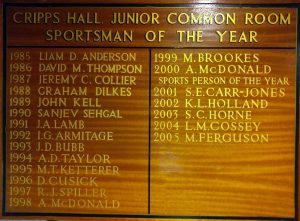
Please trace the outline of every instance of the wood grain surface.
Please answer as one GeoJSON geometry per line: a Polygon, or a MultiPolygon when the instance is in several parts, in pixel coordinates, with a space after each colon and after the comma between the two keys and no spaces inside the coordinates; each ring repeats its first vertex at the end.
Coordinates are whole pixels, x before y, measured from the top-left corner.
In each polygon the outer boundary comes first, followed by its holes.
{"type": "MultiPolygon", "coordinates": [[[[224,215],[247,216],[280,216],[293,217],[294,211],[294,164],[295,152],[294,148],[295,138],[294,134],[295,128],[295,50],[221,50],[186,50],[181,49],[177,50],[156,50],[151,53],[160,52],[177,53],[179,58],[183,54],[211,53],[212,54],[257,53],[261,56],[258,64],[269,64],[272,68],[272,73],[263,76],[273,77],[280,76],[289,76],[290,85],[285,98],[263,98],[269,101],[268,109],[252,109],[252,121],[261,122],[260,133],[269,133],[270,139],[268,143],[239,142],[223,143],[203,140],[199,141],[197,134],[206,130],[214,133],[210,126],[199,131],[195,126],[197,122],[204,122],[196,117],[188,120],[190,130],[184,132],[185,128],[186,116],[180,115],[178,120],[182,126],[179,133],[182,142],[158,144],[152,142],[151,149],[151,208],[154,213],[179,215],[186,214],[224,215]],[[199,142],[186,142],[186,133],[195,135],[199,142]],[[285,54],[284,59],[281,54],[285,54]]],[[[185,85],[177,86],[179,100],[184,103],[185,97],[185,85]]],[[[187,85],[193,88],[201,87],[204,91],[212,85],[193,85],[187,85]]],[[[152,87],[157,86],[159,76],[153,75],[152,87]]],[[[225,99],[230,96],[219,95],[212,98],[225,99]]],[[[193,111],[202,110],[207,111],[203,108],[185,108],[193,111]]],[[[191,76],[182,71],[178,76],[184,77],[191,76]]],[[[238,86],[241,90],[247,86],[241,82],[238,86]]],[[[180,68],[186,65],[183,60],[179,60],[180,68]]],[[[202,97],[203,106],[208,105],[208,101],[202,97]]],[[[262,83],[259,87],[266,88],[271,86],[262,83]]],[[[219,130],[218,133],[226,133],[229,131],[219,130]]],[[[223,107],[223,110],[233,110],[235,109],[223,107]]],[[[214,77],[221,76],[225,74],[214,74],[214,77]]],[[[224,87],[235,87],[235,85],[228,85],[224,87]]],[[[232,73],[230,76],[239,76],[232,73]]],[[[219,108],[211,108],[215,111],[219,108]]],[[[205,122],[215,121],[211,119],[205,122]]],[[[226,121],[235,122],[231,119],[226,121]]],[[[200,74],[195,76],[206,76],[200,74]]],[[[192,66],[197,67],[198,63],[192,66]]],[[[244,98],[239,98],[241,102],[244,98]]],[[[249,87],[258,87],[253,85],[249,87]]]]}
{"type": "Polygon", "coordinates": [[[13,22],[13,14],[17,12],[22,15],[15,16],[19,19],[23,19],[22,12],[38,10],[43,13],[49,10],[46,8],[33,8],[27,9],[8,7],[7,18],[7,41],[8,45],[26,45],[73,46],[78,45],[91,46],[95,46],[160,47],[171,47],[179,43],[181,47],[294,47],[296,43],[296,9],[243,8],[236,7],[230,8],[223,8],[212,6],[198,6],[174,8],[170,7],[145,8],[133,7],[123,7],[117,10],[121,13],[146,13],[151,17],[153,12],[158,14],[159,18],[152,24],[148,23],[139,28],[141,24],[112,24],[114,11],[114,7],[103,8],[99,7],[79,8],[75,7],[69,8],[56,7],[54,12],[59,13],[60,21],[56,24],[51,23],[56,19],[50,18],[47,25],[22,23],[18,24],[13,22]],[[133,33],[132,41],[128,40],[121,41],[117,40],[103,41],[93,40],[95,36],[92,33],[87,41],[87,36],[83,34],[82,40],[78,37],[74,40],[65,40],[62,35],[66,32],[67,38],[71,38],[69,31],[75,32],[80,31],[89,30],[112,31],[112,37],[117,30],[121,32],[125,31],[133,33]],[[96,13],[98,16],[98,21],[102,24],[66,24],[66,15],[68,10],[72,13],[83,13],[85,17],[88,11],[92,17],[96,13]],[[217,24],[213,22],[210,24],[189,24],[192,20],[192,14],[197,17],[202,14],[216,15],[220,13],[226,16],[223,24],[217,24]],[[180,42],[178,30],[185,31],[202,31],[202,42],[188,42],[184,39],[180,42]],[[271,13],[271,18],[274,18],[274,12],[278,16],[289,17],[291,21],[289,25],[279,24],[270,25],[266,19],[271,13]],[[164,31],[164,37],[159,43],[158,40],[150,41],[146,40],[146,33],[150,30],[154,32],[164,31]],[[265,22],[261,24],[249,23],[245,26],[246,18],[246,13],[252,14],[252,22],[257,14],[259,22],[263,19],[260,15],[265,14],[265,22]],[[50,41],[47,32],[49,29],[52,33],[56,30],[61,31],[60,35],[57,39],[53,39],[53,33],[50,41]],[[222,42],[220,42],[217,31],[222,32],[227,31],[222,42]],[[234,42],[229,41],[229,31],[233,31],[236,36],[234,42]],[[250,31],[255,31],[257,36],[253,42],[250,42],[250,31]],[[235,24],[230,21],[227,22],[227,15],[235,16],[235,24]],[[246,41],[242,40],[238,41],[243,33],[246,37],[246,41]],[[171,23],[167,22],[169,17],[171,23]],[[59,28],[56,27],[59,23],[59,28]]]}
{"type": "MultiPolygon", "coordinates": [[[[144,221],[149,220],[185,220],[179,216],[207,216],[216,217],[220,216],[231,217],[252,217],[295,218],[295,202],[295,166],[296,88],[296,67],[299,62],[296,57],[296,27],[297,11],[293,8],[232,8],[221,9],[218,5],[211,10],[225,12],[236,12],[240,21],[244,12],[279,13],[291,13],[291,26],[276,26],[266,25],[246,27],[241,24],[233,26],[216,26],[204,27],[208,31],[204,37],[206,43],[181,43],[179,49],[166,49],[166,47],[177,47],[178,41],[170,32],[182,28],[181,24],[170,26],[163,22],[157,26],[150,26],[154,30],[167,30],[165,41],[158,43],[139,40],[129,43],[106,42],[102,43],[87,42],[83,43],[58,41],[50,42],[45,40],[45,29],[58,27],[54,25],[16,25],[11,22],[11,14],[16,11],[48,11],[50,8],[9,8],[7,15],[7,44],[11,46],[85,46],[103,47],[99,49],[71,49],[79,55],[96,50],[113,53],[130,51],[138,55],[138,63],[143,66],[143,72],[138,78],[138,84],[134,89],[134,95],[129,99],[116,98],[103,102],[109,108],[123,108],[125,119],[121,121],[87,120],[90,130],[105,129],[112,129],[120,135],[114,143],[107,145],[100,145],[96,143],[89,143],[88,150],[91,155],[104,152],[109,154],[113,162],[121,168],[121,175],[117,177],[107,177],[99,180],[98,184],[107,189],[111,193],[110,197],[120,200],[123,207],[115,211],[108,210],[84,209],[70,212],[85,214],[127,214],[148,215],[148,196],[150,192],[150,215],[173,216],[177,219],[143,218],[108,218],[113,221],[132,220],[144,221]],[[151,51],[152,56],[158,53],[177,53],[179,67],[184,71],[189,64],[195,68],[200,64],[183,62],[183,54],[212,53],[240,53],[259,54],[259,65],[269,64],[273,71],[267,77],[289,77],[289,86],[284,86],[287,94],[282,98],[268,98],[269,106],[266,110],[253,110],[254,121],[261,122],[260,133],[269,133],[269,142],[261,144],[229,143],[230,144],[172,142],[166,143],[156,143],[151,140],[149,165],[148,156],[149,79],[152,74],[152,89],[159,85],[158,80],[161,75],[154,75],[155,66],[154,57],[150,57],[150,47],[155,47],[151,51]],[[236,29],[238,33],[255,29],[259,34],[259,42],[254,44],[236,43],[219,43],[212,36],[217,27],[218,30],[236,29]],[[106,46],[119,47],[130,47],[130,49],[105,49],[106,46]],[[150,187],[148,185],[148,169],[150,164],[150,187]],[[269,49],[254,49],[264,46],[269,49]],[[220,49],[208,49],[213,46],[220,49]],[[282,49],[270,49],[279,46],[282,49]],[[133,47],[146,47],[137,49],[133,47]]],[[[189,4],[200,3],[223,4],[281,4],[300,3],[300,0],[280,1],[282,0],[266,1],[251,0],[243,1],[224,0],[212,1],[145,1],[141,2],[135,1],[129,2],[135,4],[189,4]]],[[[194,8],[118,8],[122,12],[158,12],[163,19],[166,14],[174,11],[187,13],[205,10],[197,4],[194,8]]],[[[104,29],[111,29],[109,22],[114,8],[87,8],[73,7],[71,12],[99,12],[104,18],[104,29]]],[[[30,49],[34,71],[33,91],[37,92],[38,58],[41,48],[30,49]]],[[[65,220],[107,220],[107,218],[64,217],[47,215],[42,218],[65,220]]],[[[65,208],[31,208],[29,212],[41,212],[46,213],[56,212],[69,213],[65,208]]],[[[120,25],[114,29],[134,29],[140,38],[148,27],[120,25]]],[[[180,102],[185,100],[185,86],[177,85],[180,102]]],[[[179,121],[181,125],[185,124],[185,108],[181,105],[179,121]]],[[[27,209],[6,207],[6,212],[28,212],[27,209]]],[[[55,49],[55,52],[70,53],[70,48],[55,49]]],[[[37,201],[37,186],[33,186],[33,198],[37,201]]],[[[54,10],[63,14],[68,10],[59,7],[54,10]]],[[[119,1],[105,1],[100,4],[112,3],[127,4],[119,1]]],[[[81,25],[78,27],[93,29],[95,25],[81,25]]],[[[189,76],[182,71],[173,77],[189,76]]],[[[183,141],[185,130],[181,127],[180,137],[183,141]]],[[[189,30],[196,30],[196,26],[184,26],[189,30]]],[[[14,0],[5,3],[25,3],[22,1],[14,0]]],[[[41,219],[35,216],[25,216],[29,219],[41,219]]],[[[68,25],[64,24],[59,29],[69,29],[68,25]]],[[[52,0],[46,3],[61,3],[61,1],[52,0]]],[[[239,90],[245,89],[246,85],[238,85],[239,90]]],[[[36,161],[39,153],[32,151],[36,161]]],[[[69,61],[64,61],[69,67],[73,64],[69,61]]],[[[151,131],[154,131],[153,114],[151,131]]],[[[18,47],[7,51],[19,51],[18,47]]],[[[30,130],[35,133],[36,124],[30,130]]],[[[20,217],[8,216],[12,219],[20,219],[20,217]]],[[[170,65],[166,61],[159,65],[170,65]]],[[[79,0],[74,0],[74,3],[83,3],[79,0]]],[[[3,96],[3,88],[1,87],[0,95],[3,96]]],[[[32,3],[43,3],[40,1],[32,1],[32,3]]],[[[89,3],[100,3],[92,0],[89,3]]],[[[2,107],[0,111],[1,117],[3,113],[2,107]]],[[[298,171],[300,170],[300,165],[298,160],[298,171]]],[[[210,86],[203,86],[204,90],[210,86]]],[[[89,94],[93,94],[90,87],[89,94]]],[[[189,122],[195,123],[196,119],[189,122]]],[[[49,195],[49,201],[53,196],[49,195]]],[[[260,87],[266,88],[265,84],[260,87]]],[[[221,96],[216,98],[225,99],[221,96]]],[[[33,100],[38,98],[33,96],[33,100]]]]}
{"type": "MultiPolygon", "coordinates": [[[[36,108],[39,104],[38,98],[47,96],[37,96],[41,90],[46,91],[46,87],[58,88],[64,86],[74,88],[84,86],[78,82],[74,85],[49,83],[43,84],[38,83],[40,74],[39,70],[39,53],[42,49],[25,49],[30,52],[32,58],[31,101],[32,117],[29,119],[31,123],[29,127],[32,138],[32,146],[37,148],[39,139],[37,133],[38,130],[43,133],[49,129],[45,128],[36,130],[39,126],[37,120],[39,115],[38,110],[46,111],[52,108],[70,109],[77,110],[78,114],[75,119],[79,119],[84,120],[86,131],[102,132],[111,131],[114,133],[113,138],[113,142],[105,141],[88,141],[85,139],[72,140],[77,143],[84,143],[85,151],[83,152],[77,150],[77,154],[87,154],[92,162],[93,156],[108,156],[110,163],[106,164],[104,159],[101,163],[87,163],[87,159],[81,164],[78,160],[63,160],[62,154],[71,154],[67,151],[59,151],[41,152],[36,149],[31,151],[33,158],[32,165],[69,165],[75,166],[79,165],[99,165],[104,166],[117,167],[117,173],[94,173],[95,175],[90,174],[90,172],[86,173],[84,168],[80,168],[80,173],[60,174],[60,168],[55,172],[49,169],[45,178],[59,176],[63,179],[66,177],[78,177],[82,176],[90,178],[97,176],[97,184],[92,186],[87,184],[88,188],[105,189],[111,204],[113,200],[118,200],[123,207],[116,210],[109,208],[104,209],[102,213],[126,213],[143,214],[147,211],[148,143],[148,66],[148,51],[144,49],[131,49],[131,53],[135,53],[138,59],[135,63],[142,66],[143,72],[136,77],[136,86],[132,85],[132,97],[111,97],[95,96],[96,87],[104,86],[94,83],[95,76],[100,76],[95,73],[90,73],[85,69],[88,74],[86,80],[91,82],[88,86],[87,93],[89,98],[96,99],[101,99],[101,107],[97,106],[95,107],[89,106],[89,109],[94,110],[98,109],[107,110],[119,110],[122,119],[84,117],[84,111],[88,109],[85,107],[74,107],[71,96],[67,96],[68,101],[68,105],[64,107],[45,106],[36,108]],[[58,154],[59,159],[55,162],[50,162],[49,153],[58,154]],[[39,162],[39,157],[44,153],[47,158],[47,162],[39,162]]],[[[57,194],[60,190],[46,181],[45,188],[45,201],[50,203],[53,198],[61,199],[57,194]]],[[[38,176],[43,174],[38,172],[38,168],[34,166],[32,172],[35,185],[32,186],[33,204],[38,205],[38,194],[38,176]]],[[[67,212],[65,208],[46,207],[41,211],[40,208],[32,208],[32,212],[67,212]]],[[[85,65],[85,61],[68,61],[66,57],[64,62],[68,67],[69,73],[71,69],[72,63],[85,65]]],[[[77,212],[86,213],[99,213],[99,208],[82,209],[77,212]]],[[[86,49],[75,49],[71,51],[79,57],[86,53],[86,49]]],[[[7,208],[8,211],[28,212],[28,208],[7,208]]],[[[55,52],[64,53],[64,57],[70,54],[70,49],[62,49],[55,52]]],[[[98,52],[105,53],[112,51],[109,49],[94,49],[93,52],[98,52]]],[[[51,122],[59,117],[40,117],[51,122]]],[[[55,137],[59,131],[67,131],[67,129],[58,130],[50,129],[55,137]]],[[[126,49],[114,49],[114,53],[124,53],[126,49]]],[[[59,95],[50,95],[51,98],[66,97],[59,95]]],[[[47,140],[55,147],[55,139],[53,140],[47,140]]],[[[9,53],[20,50],[18,49],[10,49],[9,53]]],[[[72,185],[63,184],[61,187],[71,187],[72,185]]],[[[7,116],[7,121],[14,118],[7,116]]],[[[71,116],[67,120],[74,120],[71,116]]],[[[115,73],[114,76],[122,76],[115,73]]],[[[115,86],[109,84],[110,88],[115,86]]],[[[8,87],[13,86],[8,83],[8,87]]],[[[8,150],[8,155],[12,152],[8,150]]],[[[103,64],[101,61],[96,63],[103,64]]],[[[7,137],[8,142],[11,140],[7,137]]],[[[91,105],[95,105],[95,101],[91,105]]],[[[77,129],[74,131],[81,131],[77,129]]],[[[44,148],[43,144],[40,145],[44,148]]]]}

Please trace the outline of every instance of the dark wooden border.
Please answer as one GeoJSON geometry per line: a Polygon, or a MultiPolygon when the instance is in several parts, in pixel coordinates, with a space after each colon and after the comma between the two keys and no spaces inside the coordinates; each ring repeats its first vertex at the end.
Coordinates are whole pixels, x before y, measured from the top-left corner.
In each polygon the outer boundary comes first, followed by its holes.
{"type": "MultiPolygon", "coordinates": [[[[299,118],[300,86],[300,32],[300,17],[299,13],[300,7],[300,0],[273,0],[270,5],[268,1],[252,0],[218,0],[217,3],[213,0],[181,0],[179,4],[177,0],[143,0],[143,3],[138,0],[132,0],[130,3],[117,0],[105,0],[99,4],[99,0],[89,0],[89,3],[85,3],[81,0],[73,0],[69,3],[61,2],[61,0],[51,0],[51,3],[44,3],[39,0],[34,0],[28,3],[24,3],[24,0],[4,0],[2,11],[2,39],[3,53],[2,58],[3,74],[0,78],[3,82],[2,89],[2,143],[3,147],[2,154],[2,201],[0,207],[2,204],[2,218],[8,218],[15,217],[18,219],[26,217],[29,218],[61,218],[72,217],[77,219],[84,218],[139,218],[172,219],[187,219],[230,220],[277,220],[294,221],[299,219],[299,182],[299,172],[300,168],[299,159],[299,150],[300,122],[299,118]],[[296,72],[296,111],[295,134],[295,167],[294,184],[295,182],[294,197],[295,213],[293,218],[285,217],[263,217],[231,216],[184,216],[141,214],[89,214],[67,213],[35,213],[29,212],[24,213],[14,212],[5,212],[6,192],[5,194],[6,182],[6,150],[5,146],[6,142],[5,124],[6,108],[6,54],[7,47],[6,24],[6,14],[8,6],[17,7],[92,7],[128,7],[133,6],[146,7],[180,7],[190,7],[194,5],[213,5],[221,7],[238,7],[261,8],[297,8],[297,42],[296,55],[297,59],[296,72]]],[[[151,97],[149,94],[149,104],[151,108],[151,97]]],[[[151,47],[147,47],[149,50],[151,55],[151,47]]],[[[150,154],[150,143],[149,145],[149,156],[150,154]]],[[[149,63],[150,67],[151,72],[151,63],[149,63]]],[[[92,46],[89,48],[97,48],[92,46]]],[[[150,80],[151,82],[151,73],[150,80]]],[[[149,115],[150,120],[151,116],[149,115]]]]}

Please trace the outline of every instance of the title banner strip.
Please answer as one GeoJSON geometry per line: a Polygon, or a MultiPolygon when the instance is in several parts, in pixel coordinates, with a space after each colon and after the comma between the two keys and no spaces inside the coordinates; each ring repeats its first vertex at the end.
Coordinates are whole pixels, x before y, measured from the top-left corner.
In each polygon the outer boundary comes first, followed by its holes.
{"type": "Polygon", "coordinates": [[[269,47],[292,48],[296,47],[296,8],[227,8],[203,5],[196,7],[142,7],[56,7],[52,8],[44,7],[21,8],[12,6],[7,6],[7,40],[8,46],[100,46],[125,47],[234,47],[269,47]]]}

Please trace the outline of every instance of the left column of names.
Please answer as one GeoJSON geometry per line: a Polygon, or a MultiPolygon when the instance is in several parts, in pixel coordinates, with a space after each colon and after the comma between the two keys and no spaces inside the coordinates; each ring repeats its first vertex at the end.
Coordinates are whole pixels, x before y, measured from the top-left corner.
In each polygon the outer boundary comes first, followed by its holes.
{"type": "Polygon", "coordinates": [[[114,213],[125,214],[129,213],[140,214],[147,214],[148,202],[148,182],[149,96],[149,51],[145,49],[77,48],[47,48],[43,47],[33,48],[27,47],[23,48],[15,47],[7,49],[6,64],[6,123],[6,175],[5,203],[7,212],[41,212],[68,213],[72,209],[78,213],[110,214],[114,213]]]}

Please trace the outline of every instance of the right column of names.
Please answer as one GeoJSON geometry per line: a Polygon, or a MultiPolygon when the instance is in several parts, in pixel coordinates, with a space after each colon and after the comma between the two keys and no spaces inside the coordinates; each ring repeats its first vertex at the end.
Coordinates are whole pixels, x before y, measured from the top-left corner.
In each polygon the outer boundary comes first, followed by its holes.
{"type": "Polygon", "coordinates": [[[296,77],[296,53],[294,49],[156,49],[152,51],[152,82],[151,169],[151,213],[175,215],[254,216],[294,217],[294,172],[296,77]]]}

